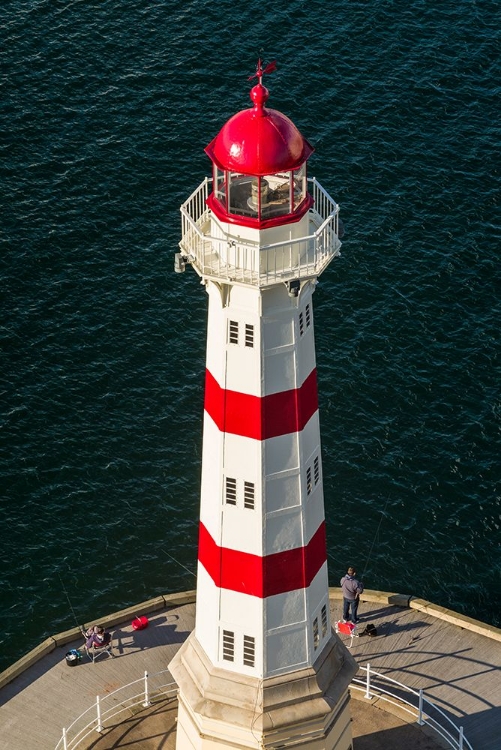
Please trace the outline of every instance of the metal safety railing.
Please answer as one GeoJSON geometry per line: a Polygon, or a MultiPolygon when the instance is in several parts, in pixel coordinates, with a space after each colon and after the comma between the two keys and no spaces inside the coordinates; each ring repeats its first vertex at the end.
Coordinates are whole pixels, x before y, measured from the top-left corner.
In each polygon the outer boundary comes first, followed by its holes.
{"type": "Polygon", "coordinates": [[[115,690],[103,696],[96,696],[96,701],[67,727],[62,729],[62,735],[54,750],[72,750],[77,747],[95,732],[99,733],[117,723],[116,718],[124,712],[149,707],[153,702],[162,698],[176,698],[178,688],[168,670],[164,670],[150,675],[145,671],[142,677],[115,690]],[[169,682],[164,682],[164,676],[169,678],[169,682]]]}
{"type": "MultiPolygon", "coordinates": [[[[94,732],[101,732],[119,722],[114,721],[122,712],[149,707],[156,699],[176,697],[178,689],[167,669],[151,675],[147,672],[140,678],[100,697],[96,695],[96,701],[67,727],[63,729],[61,737],[54,750],[72,750],[77,747],[94,732]],[[171,682],[164,682],[164,676],[168,676],[171,682]]],[[[372,670],[369,664],[359,669],[366,674],[363,679],[355,677],[351,682],[351,690],[361,691],[368,700],[375,698],[385,701],[412,716],[420,726],[428,725],[452,750],[474,750],[464,735],[463,726],[458,726],[436,705],[426,698],[422,689],[417,691],[385,675],[372,670]]]]}
{"type": "Polygon", "coordinates": [[[269,244],[263,244],[242,238],[236,225],[222,225],[206,205],[213,179],[206,178],[181,207],[182,227],[182,237],[179,244],[183,257],[194,266],[203,278],[221,279],[238,283],[256,285],[261,287],[293,279],[311,278],[319,275],[331,260],[340,254],[339,223],[339,207],[315,178],[309,178],[310,190],[314,203],[309,212],[308,235],[269,244]]]}
{"type": "Polygon", "coordinates": [[[369,663],[365,666],[359,668],[366,673],[364,680],[356,677],[351,682],[351,690],[358,690],[364,692],[364,698],[369,700],[376,697],[387,702],[414,717],[420,726],[427,726],[439,735],[447,745],[455,750],[473,750],[471,745],[464,736],[463,727],[455,724],[450,717],[435,704],[425,697],[424,690],[415,690],[385,675],[372,670],[369,663]]]}

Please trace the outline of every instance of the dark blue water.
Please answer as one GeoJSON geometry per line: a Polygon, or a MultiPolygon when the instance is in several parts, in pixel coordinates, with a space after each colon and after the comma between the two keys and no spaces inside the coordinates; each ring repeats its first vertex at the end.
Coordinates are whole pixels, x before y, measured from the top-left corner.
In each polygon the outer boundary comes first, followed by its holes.
{"type": "Polygon", "coordinates": [[[235,2],[128,0],[9,0],[0,7],[1,107],[1,466],[0,578],[2,613],[0,669],[48,635],[75,625],[65,591],[80,622],[165,592],[194,588],[201,447],[206,299],[195,273],[173,274],[173,257],[180,235],[179,205],[210,171],[203,149],[231,114],[249,105],[248,92],[257,57],[278,60],[278,71],[268,78],[270,105],[288,114],[316,148],[309,170],[340,203],[346,230],[342,257],[323,274],[314,299],[331,583],[336,584],[349,562],[358,565],[367,587],[415,594],[494,624],[501,625],[500,311],[500,7],[497,0],[388,1],[235,2]]]}

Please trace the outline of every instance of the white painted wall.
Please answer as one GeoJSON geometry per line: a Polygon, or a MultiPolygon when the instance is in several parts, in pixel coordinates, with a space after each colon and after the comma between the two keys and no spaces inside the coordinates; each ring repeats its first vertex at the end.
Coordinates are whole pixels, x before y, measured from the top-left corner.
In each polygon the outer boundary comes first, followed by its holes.
{"type": "MultiPolygon", "coordinates": [[[[300,433],[293,433],[262,441],[221,432],[207,413],[204,418],[200,519],[217,545],[260,557],[302,547],[308,543],[324,519],[321,473],[319,418],[316,412],[300,433]],[[306,491],[306,468],[312,466],[316,455],[319,459],[320,480],[309,496],[306,491]],[[225,476],[237,480],[237,505],[233,506],[225,502],[225,476]],[[253,482],[255,487],[255,506],[253,510],[243,507],[243,481],[253,482]]],[[[285,285],[264,289],[207,283],[209,302],[207,345],[207,367],[221,388],[259,397],[300,387],[315,367],[312,295],[315,283],[306,283],[297,299],[289,296],[285,285]],[[239,322],[239,343],[229,344],[229,320],[239,322]],[[245,323],[254,325],[254,347],[245,347],[245,323]],[[306,326],[305,304],[310,304],[310,327],[306,326]],[[299,334],[299,312],[303,314],[303,336],[299,334]]],[[[229,670],[261,676],[280,674],[312,663],[319,653],[313,649],[312,625],[328,598],[327,564],[323,566],[309,587],[264,599],[218,588],[200,563],[197,586],[196,636],[213,664],[229,670]],[[225,628],[235,634],[235,661],[222,660],[222,632],[225,628]],[[255,637],[256,663],[252,669],[243,664],[243,635],[255,637]]],[[[274,242],[280,236],[306,233],[306,216],[304,222],[277,230],[266,230],[266,242],[274,242]]],[[[237,228],[245,235],[246,228],[237,228]]]]}
{"type": "Polygon", "coordinates": [[[208,414],[204,411],[204,420],[202,462],[201,489],[200,519],[211,535],[218,544],[221,537],[221,514],[223,490],[222,486],[224,465],[223,464],[223,441],[221,432],[208,414]]]}
{"type": "Polygon", "coordinates": [[[266,664],[265,671],[267,676],[271,676],[308,666],[308,633],[304,623],[293,626],[283,626],[268,632],[266,636],[266,664]]]}
{"type": "Polygon", "coordinates": [[[242,499],[238,507],[225,504],[221,512],[222,524],[221,546],[254,555],[262,556],[263,546],[262,535],[263,537],[263,529],[262,516],[260,510],[252,510],[244,508],[242,499]]]}
{"type": "Polygon", "coordinates": [[[299,440],[298,433],[294,433],[267,439],[264,444],[264,472],[266,476],[273,475],[279,472],[294,469],[299,469],[299,440]]]}
{"type": "Polygon", "coordinates": [[[264,371],[264,394],[267,395],[297,388],[297,379],[296,348],[292,345],[269,351],[265,354],[264,371]]]}
{"type": "Polygon", "coordinates": [[[218,664],[219,657],[218,650],[218,635],[220,616],[220,608],[219,603],[221,590],[216,586],[202,565],[198,562],[197,579],[197,591],[195,625],[195,634],[205,652],[213,664],[218,664]]]}
{"type": "Polygon", "coordinates": [[[196,621],[196,637],[213,664],[231,671],[264,677],[282,673],[313,663],[329,638],[331,630],[328,593],[327,568],[325,563],[309,587],[262,599],[216,587],[202,566],[199,564],[198,579],[196,621]],[[254,669],[243,664],[243,635],[254,637],[256,646],[256,665],[254,669]],[[222,632],[224,628],[235,634],[235,652],[233,663],[222,658],[222,632]],[[320,641],[316,651],[313,646],[312,624],[315,617],[319,619],[320,641]],[[321,635],[321,609],[325,604],[327,615],[327,634],[321,635]]]}
{"type": "Polygon", "coordinates": [[[312,416],[299,435],[298,439],[300,445],[299,449],[303,458],[305,465],[312,461],[313,457],[319,453],[320,447],[320,436],[319,413],[317,410],[312,416]]]}
{"type": "Polygon", "coordinates": [[[266,499],[265,506],[268,513],[287,508],[298,506],[301,500],[300,486],[301,478],[299,472],[299,466],[295,468],[283,471],[266,476],[266,484],[265,493],[266,499]]]}

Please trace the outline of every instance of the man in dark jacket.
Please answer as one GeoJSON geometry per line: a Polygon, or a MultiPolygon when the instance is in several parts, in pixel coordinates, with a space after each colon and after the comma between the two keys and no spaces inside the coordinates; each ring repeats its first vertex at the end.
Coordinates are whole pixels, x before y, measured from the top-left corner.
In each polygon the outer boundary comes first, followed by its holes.
{"type": "Polygon", "coordinates": [[[351,609],[351,620],[354,624],[358,622],[357,613],[360,594],[363,593],[364,588],[363,583],[356,578],[356,571],[354,567],[349,567],[345,576],[341,579],[340,583],[343,595],[343,617],[344,621],[349,621],[350,617],[350,607],[351,609]]]}

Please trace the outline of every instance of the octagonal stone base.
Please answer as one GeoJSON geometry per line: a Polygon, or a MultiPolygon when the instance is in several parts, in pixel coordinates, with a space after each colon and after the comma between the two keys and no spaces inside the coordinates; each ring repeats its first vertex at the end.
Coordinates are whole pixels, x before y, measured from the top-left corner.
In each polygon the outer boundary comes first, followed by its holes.
{"type": "Polygon", "coordinates": [[[216,750],[220,748],[286,748],[292,745],[302,749],[323,750],[350,750],[352,743],[349,708],[349,685],[358,668],[354,659],[334,633],[313,666],[275,677],[260,679],[214,667],[192,633],[168,666],[179,687],[179,705],[176,750],[216,750]]]}

